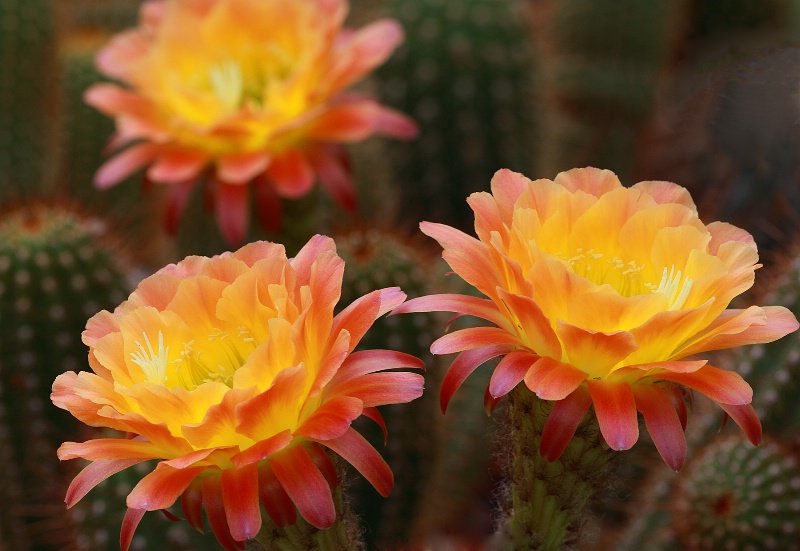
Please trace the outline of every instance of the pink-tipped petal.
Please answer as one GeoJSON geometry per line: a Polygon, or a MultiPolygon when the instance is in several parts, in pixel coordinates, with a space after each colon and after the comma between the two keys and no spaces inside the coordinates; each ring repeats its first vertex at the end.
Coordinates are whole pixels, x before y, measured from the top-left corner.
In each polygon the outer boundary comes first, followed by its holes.
{"type": "Polygon", "coordinates": [[[546,400],[560,400],[569,395],[587,379],[588,374],[570,364],[561,362],[552,358],[542,357],[533,363],[524,377],[525,384],[531,390],[536,393],[539,398],[546,400]]]}
{"type": "Polygon", "coordinates": [[[556,401],[543,429],[540,447],[540,454],[548,461],[554,461],[560,457],[572,439],[579,425],[592,403],[591,396],[585,387],[581,386],[562,400],[556,401]]]}
{"type": "Polygon", "coordinates": [[[230,154],[222,157],[217,161],[217,168],[216,172],[218,179],[231,184],[243,185],[249,182],[254,178],[264,172],[270,164],[270,156],[266,152],[260,151],[254,152],[230,154]]]}
{"type": "Polygon", "coordinates": [[[328,385],[334,386],[374,372],[400,368],[425,369],[424,362],[418,358],[405,353],[387,350],[376,349],[359,351],[351,353],[328,385]]]}
{"type": "Polygon", "coordinates": [[[194,479],[208,467],[202,466],[189,467],[182,469],[177,469],[169,466],[162,462],[157,465],[155,470],[144,477],[133,489],[127,498],[127,506],[133,509],[142,509],[150,511],[165,509],[173,505],[178,498],[194,479]]]}
{"type": "Polygon", "coordinates": [[[267,170],[267,176],[273,184],[278,194],[283,197],[294,199],[306,196],[313,186],[315,175],[305,155],[298,150],[290,149],[272,160],[267,170]]]}
{"type": "Polygon", "coordinates": [[[525,375],[538,357],[528,351],[522,350],[518,350],[508,354],[498,363],[493,372],[488,387],[489,394],[496,399],[506,395],[519,383],[524,379],[525,375]]]}
{"type": "Polygon", "coordinates": [[[710,365],[706,365],[696,371],[689,373],[680,373],[664,372],[657,375],[658,379],[673,381],[693,389],[707,396],[719,404],[739,405],[749,404],[752,400],[753,392],[749,384],[737,373],[720,369],[710,365]]]}
{"type": "Polygon", "coordinates": [[[318,529],[325,529],[331,527],[336,517],[331,490],[325,478],[301,446],[285,449],[282,453],[269,458],[269,463],[276,477],[297,507],[303,518],[318,529]]]}
{"type": "Polygon", "coordinates": [[[212,475],[204,478],[201,486],[201,490],[208,520],[214,534],[222,546],[228,551],[240,551],[244,548],[244,544],[233,539],[228,525],[222,493],[222,485],[221,476],[217,475],[212,475]]]}
{"type": "Polygon", "coordinates": [[[443,413],[446,412],[447,407],[452,397],[469,375],[473,373],[476,369],[487,361],[502,354],[509,352],[509,348],[505,346],[500,346],[492,345],[474,349],[463,352],[457,356],[447,371],[442,382],[440,394],[440,405],[443,413]]]}
{"type": "Polygon", "coordinates": [[[761,308],[766,316],[766,323],[755,323],[745,315],[748,310],[726,310],[715,323],[725,319],[728,323],[721,323],[719,328],[710,337],[704,338],[680,353],[691,354],[714,350],[718,350],[746,345],[772,342],[797,330],[800,326],[794,314],[786,308],[781,306],[766,306],[761,308]],[[744,318],[738,323],[740,317],[744,318]]]}
{"type": "Polygon", "coordinates": [[[634,395],[638,410],[642,413],[646,427],[653,440],[655,445],[666,464],[677,473],[683,466],[686,454],[686,441],[680,417],[676,411],[673,403],[666,391],[654,385],[647,384],[633,386],[634,395]]]}
{"type": "Polygon", "coordinates": [[[157,160],[150,166],[147,172],[147,176],[151,181],[161,183],[175,184],[196,179],[209,160],[208,156],[202,152],[190,150],[177,150],[175,151],[169,151],[159,156],[157,160]]]}
{"type": "Polygon", "coordinates": [[[728,416],[735,421],[745,434],[753,445],[758,445],[762,438],[762,426],[760,420],[751,404],[739,405],[734,405],[719,403],[717,404],[725,411],[728,416]]]}
{"type": "Polygon", "coordinates": [[[363,412],[363,416],[368,418],[374,421],[381,429],[384,436],[384,445],[386,445],[388,441],[388,431],[383,417],[378,409],[374,407],[365,408],[363,412]]]}
{"type": "Polygon", "coordinates": [[[379,106],[374,123],[374,131],[379,134],[403,140],[413,140],[417,138],[419,134],[419,127],[415,121],[401,112],[383,106],[379,106]]]}
{"type": "Polygon", "coordinates": [[[128,459],[101,461],[94,461],[87,466],[73,479],[68,488],[66,493],[65,502],[68,508],[72,507],[76,503],[81,499],[93,488],[109,477],[131,466],[141,462],[143,460],[138,459],[128,459]]]}
{"type": "Polygon", "coordinates": [[[187,181],[186,182],[178,183],[171,185],[168,193],[167,204],[164,214],[164,226],[167,231],[172,234],[177,233],[180,217],[188,204],[195,182],[187,181]]]}
{"type": "Polygon", "coordinates": [[[230,457],[231,462],[235,467],[240,468],[259,461],[266,458],[270,455],[279,451],[286,447],[293,439],[291,432],[287,429],[257,443],[243,451],[230,457]]]}
{"type": "Polygon", "coordinates": [[[203,482],[199,479],[195,479],[187,488],[181,496],[181,507],[187,521],[193,528],[204,533],[202,510],[203,503],[201,486],[203,482]]]}
{"type": "Polygon", "coordinates": [[[509,347],[520,344],[517,336],[510,333],[503,329],[494,327],[474,327],[458,330],[447,334],[433,342],[431,346],[431,353],[438,355],[447,354],[489,346],[502,345],[509,347]]]}
{"type": "Polygon", "coordinates": [[[408,313],[441,311],[448,312],[456,312],[481,318],[494,323],[499,326],[504,326],[510,328],[508,321],[498,310],[496,305],[490,300],[467,295],[451,294],[440,294],[419,297],[408,300],[393,310],[391,315],[408,313]]]}
{"type": "Polygon", "coordinates": [[[563,186],[567,189],[574,192],[579,190],[598,197],[623,186],[615,174],[609,170],[590,167],[572,169],[559,173],[554,180],[555,183],[563,186]]]}
{"type": "Polygon", "coordinates": [[[360,399],[350,396],[336,396],[322,403],[294,432],[295,435],[307,437],[311,439],[320,441],[329,440],[342,435],[350,427],[351,422],[362,414],[364,405],[360,399]]]}
{"type": "Polygon", "coordinates": [[[612,449],[619,450],[626,450],[632,447],[638,439],[639,434],[636,405],[632,389],[627,382],[617,382],[602,380],[589,380],[587,383],[603,437],[612,449]]]}
{"type": "Polygon", "coordinates": [[[121,551],[128,551],[132,541],[135,531],[147,510],[141,509],[134,509],[128,508],[122,522],[120,536],[120,545],[121,551]]]}
{"type": "Polygon", "coordinates": [[[259,507],[258,484],[258,471],[256,463],[239,469],[227,469],[222,471],[221,480],[222,497],[230,533],[234,540],[243,541],[254,538],[261,528],[262,519],[259,507]]]}
{"type": "Polygon", "coordinates": [[[334,69],[335,79],[333,85],[335,89],[342,89],[354,82],[373,69],[386,61],[391,54],[403,40],[404,36],[403,29],[396,21],[389,19],[383,19],[374,22],[353,33],[348,41],[343,44],[339,57],[340,61],[339,66],[334,69]]]}
{"type": "Polygon", "coordinates": [[[106,189],[118,183],[150,163],[156,158],[160,150],[160,146],[149,143],[142,143],[131,146],[102,165],[95,175],[94,182],[95,186],[100,189],[106,189]]]}
{"type": "Polygon", "coordinates": [[[342,157],[348,153],[339,150],[335,145],[312,147],[307,152],[307,157],[312,169],[317,175],[321,183],[327,190],[336,202],[348,211],[354,211],[357,206],[357,197],[349,169],[342,157]]]}
{"type": "Polygon", "coordinates": [[[74,459],[79,457],[93,461],[102,460],[112,460],[133,459],[146,460],[160,457],[163,452],[149,442],[116,438],[101,438],[82,443],[66,442],[59,448],[57,453],[60,460],[74,459]]]}
{"type": "MultiPolygon", "coordinates": [[[[424,384],[424,379],[421,375],[402,372],[390,372],[386,373],[372,373],[338,385],[328,391],[330,392],[355,398],[362,402],[364,407],[370,407],[395,403],[407,403],[422,395],[424,384]]],[[[355,402],[348,402],[352,407],[351,413],[355,411],[355,402]]],[[[336,425],[340,429],[344,427],[341,422],[336,425]]]]}
{"type": "Polygon", "coordinates": [[[230,244],[238,244],[245,240],[249,219],[249,202],[247,186],[230,184],[219,181],[217,189],[216,204],[216,213],[220,231],[230,244]]]}
{"type": "Polygon", "coordinates": [[[277,527],[281,528],[295,523],[297,518],[295,506],[291,499],[270,468],[267,463],[263,463],[258,466],[259,474],[259,501],[277,527]]]}
{"type": "MultiPolygon", "coordinates": [[[[517,330],[520,334],[520,338],[536,353],[542,356],[548,356],[552,358],[560,358],[562,352],[561,341],[551,326],[550,321],[544,314],[541,309],[531,298],[510,293],[499,289],[499,297],[507,307],[518,325],[517,330]]],[[[604,350],[594,357],[603,357],[604,350]]],[[[567,347],[570,352],[570,359],[572,359],[572,349],[567,347]]],[[[559,330],[563,329],[559,324],[559,330]]]]}
{"type": "Polygon", "coordinates": [[[357,432],[351,428],[339,438],[325,442],[325,445],[339,455],[358,470],[373,486],[382,496],[387,497],[393,486],[393,476],[390,468],[376,450],[357,432]]]}

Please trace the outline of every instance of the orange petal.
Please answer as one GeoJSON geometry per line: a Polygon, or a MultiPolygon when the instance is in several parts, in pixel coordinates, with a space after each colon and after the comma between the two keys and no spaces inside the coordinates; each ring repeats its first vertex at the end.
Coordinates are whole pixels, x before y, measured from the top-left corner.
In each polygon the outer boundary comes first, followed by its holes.
{"type": "Polygon", "coordinates": [[[343,89],[386,61],[392,53],[403,40],[404,36],[403,29],[396,21],[389,19],[382,19],[365,26],[352,34],[349,39],[341,47],[341,51],[337,52],[337,58],[342,61],[332,69],[333,75],[332,89],[337,90],[343,89]]]}
{"type": "Polygon", "coordinates": [[[608,170],[591,167],[578,168],[559,173],[554,180],[555,183],[560,185],[573,192],[578,191],[582,191],[597,197],[622,186],[619,180],[615,174],[608,170]]]}
{"type": "Polygon", "coordinates": [[[221,485],[222,498],[228,525],[233,539],[239,541],[243,541],[254,538],[261,528],[262,520],[259,506],[258,467],[255,463],[241,468],[222,470],[221,485]]]}
{"type": "Polygon", "coordinates": [[[709,244],[709,253],[714,255],[718,254],[720,246],[725,243],[733,241],[743,243],[754,249],[758,248],[751,234],[745,230],[724,222],[713,222],[707,225],[707,228],[710,233],[712,238],[709,244]]]}
{"type": "Polygon", "coordinates": [[[231,462],[236,468],[240,468],[249,464],[254,463],[267,458],[268,456],[281,450],[291,443],[293,437],[290,430],[285,430],[257,443],[241,452],[230,457],[231,462]]]}
{"type": "Polygon", "coordinates": [[[241,185],[245,184],[249,182],[258,175],[264,173],[270,164],[270,155],[262,151],[249,152],[229,154],[222,157],[217,160],[216,174],[218,179],[228,184],[241,185]]]}
{"type": "Polygon", "coordinates": [[[329,145],[319,145],[315,147],[309,147],[306,153],[308,161],[322,184],[337,203],[347,210],[354,211],[357,205],[357,199],[349,168],[343,156],[347,152],[341,152],[329,145]]]}
{"type": "Polygon", "coordinates": [[[147,172],[147,177],[154,182],[174,184],[196,179],[201,171],[209,161],[209,157],[203,152],[191,150],[175,150],[173,151],[168,151],[159,156],[155,162],[150,166],[147,172]]]}
{"type": "Polygon", "coordinates": [[[501,169],[494,174],[491,183],[491,188],[492,194],[497,203],[499,212],[505,225],[510,226],[513,216],[514,206],[517,200],[524,192],[528,190],[532,180],[519,173],[514,172],[508,169],[501,169]]]}
{"type": "Polygon", "coordinates": [[[295,523],[297,518],[295,505],[290,498],[281,484],[275,476],[272,470],[266,462],[262,462],[258,467],[259,475],[259,499],[261,504],[267,512],[274,523],[281,528],[295,523]]]}
{"type": "Polygon", "coordinates": [[[276,477],[298,509],[303,518],[318,529],[330,528],[336,519],[336,515],[330,487],[324,476],[305,451],[302,446],[295,446],[286,449],[281,453],[269,458],[269,464],[276,477]]]}
{"type": "Polygon", "coordinates": [[[440,393],[440,406],[444,414],[452,397],[469,375],[488,360],[511,351],[510,347],[503,345],[490,345],[482,347],[468,350],[459,354],[448,369],[442,381],[440,393]]]}
{"type": "Polygon", "coordinates": [[[797,330],[800,326],[794,314],[786,308],[781,306],[766,306],[761,308],[751,307],[745,310],[730,309],[726,310],[716,319],[702,336],[680,351],[680,355],[690,355],[702,352],[731,348],[744,345],[772,342],[784,336],[797,330]]]}
{"type": "Polygon", "coordinates": [[[561,400],[573,392],[588,377],[587,373],[569,364],[547,357],[541,357],[531,366],[524,378],[526,386],[544,400],[561,400]]]}
{"type": "Polygon", "coordinates": [[[639,434],[636,405],[633,392],[630,385],[625,382],[616,382],[600,380],[589,380],[587,383],[595,409],[602,435],[611,448],[617,450],[625,450],[630,448],[637,442],[639,434]]]}
{"type": "Polygon", "coordinates": [[[739,405],[734,405],[717,403],[737,424],[743,431],[753,445],[758,445],[762,437],[762,425],[754,409],[751,404],[739,405]]]}
{"type": "Polygon", "coordinates": [[[579,425],[592,402],[590,394],[585,387],[580,386],[563,399],[555,402],[543,429],[540,447],[540,455],[548,461],[555,461],[560,457],[572,439],[579,425]]]}
{"type": "Polygon", "coordinates": [[[117,438],[102,438],[87,441],[82,443],[70,442],[63,443],[58,450],[57,455],[60,460],[66,460],[78,458],[83,458],[91,461],[104,460],[138,459],[143,460],[161,457],[164,453],[151,443],[146,441],[117,438]]]}
{"type": "Polygon", "coordinates": [[[405,353],[386,350],[362,350],[349,355],[329,384],[329,387],[333,393],[336,385],[346,382],[370,373],[392,369],[403,368],[424,369],[425,365],[420,359],[405,353]]]}
{"type": "Polygon", "coordinates": [[[120,545],[121,551],[128,551],[132,541],[135,531],[147,510],[141,509],[134,509],[128,508],[122,522],[120,536],[120,545]]]}
{"type": "Polygon", "coordinates": [[[99,189],[106,189],[118,183],[150,163],[157,157],[160,151],[160,146],[149,143],[142,143],[131,146],[102,165],[95,174],[94,181],[95,186],[99,189]]]}
{"type": "Polygon", "coordinates": [[[489,394],[496,399],[504,396],[523,380],[526,374],[534,362],[538,360],[538,356],[526,350],[516,350],[506,355],[498,364],[493,371],[488,387],[489,394]]]}
{"type": "Polygon", "coordinates": [[[298,411],[297,407],[304,393],[307,374],[306,368],[301,364],[295,367],[283,370],[277,375],[271,388],[260,394],[236,406],[236,414],[239,419],[237,429],[238,433],[258,441],[265,439],[287,429],[291,430],[296,427],[298,411]]]}
{"type": "MultiPolygon", "coordinates": [[[[618,331],[609,333],[584,329],[559,320],[556,329],[557,333],[571,364],[594,375],[603,377],[607,375],[610,369],[626,358],[637,349],[637,344],[632,334],[627,331],[618,331]]],[[[550,357],[560,357],[559,353],[550,357]]]]}
{"type": "Polygon", "coordinates": [[[202,483],[201,479],[195,479],[183,493],[181,496],[181,507],[188,523],[195,529],[202,533],[204,532],[202,513],[202,491],[201,487],[202,483]]]}
{"type": "Polygon", "coordinates": [[[203,478],[201,486],[201,492],[207,515],[210,525],[214,534],[218,540],[227,551],[239,551],[244,549],[244,544],[233,539],[231,535],[227,520],[227,516],[222,495],[222,484],[220,476],[212,475],[203,478]]]}
{"type": "Polygon", "coordinates": [[[391,315],[416,312],[448,311],[478,317],[494,323],[511,331],[512,327],[507,318],[499,312],[496,305],[490,300],[467,295],[451,294],[439,294],[419,297],[408,300],[393,310],[391,315]]]}
{"type": "Polygon", "coordinates": [[[749,404],[752,400],[753,393],[751,388],[738,373],[720,369],[710,365],[706,365],[698,370],[690,373],[683,373],[661,372],[654,376],[655,379],[673,381],[698,391],[720,404],[735,405],[749,404]]]}
{"type": "Polygon", "coordinates": [[[279,195],[286,198],[294,199],[305,196],[313,187],[315,175],[310,164],[303,153],[295,149],[291,149],[274,158],[267,169],[267,175],[279,195]]]}
{"type": "Polygon", "coordinates": [[[129,508],[153,511],[170,507],[195,478],[208,468],[204,466],[191,466],[181,469],[177,469],[162,462],[156,466],[155,470],[148,474],[136,485],[128,496],[126,501],[129,508]]]}
{"type": "Polygon", "coordinates": [[[404,372],[385,372],[368,374],[336,386],[335,391],[339,395],[357,398],[362,401],[364,407],[370,407],[395,403],[407,403],[421,396],[424,384],[424,379],[421,375],[404,372]]]}
{"type": "Polygon", "coordinates": [[[672,182],[662,181],[642,181],[630,187],[639,190],[653,198],[659,204],[674,203],[682,205],[692,210],[695,215],[697,215],[697,209],[689,191],[685,188],[672,182]]]}
{"type": "Polygon", "coordinates": [[[324,445],[332,450],[357,469],[383,497],[387,497],[393,486],[393,476],[390,468],[370,443],[351,427],[345,434],[333,440],[326,441],[324,445]]]}
{"type": "Polygon", "coordinates": [[[562,338],[561,343],[549,321],[535,301],[528,297],[512,294],[500,289],[498,293],[499,297],[507,307],[512,315],[516,320],[517,330],[521,333],[520,340],[539,355],[557,358],[562,356],[562,342],[566,345],[575,343],[569,343],[562,338]]]}
{"type": "Polygon", "coordinates": [[[350,332],[350,352],[354,349],[378,317],[395,308],[405,300],[406,296],[398,287],[392,287],[371,292],[356,300],[335,316],[331,332],[335,334],[342,330],[350,332]]]}
{"type": "Polygon", "coordinates": [[[89,491],[109,477],[127,468],[143,461],[142,459],[136,458],[134,459],[127,459],[100,461],[94,461],[84,468],[72,481],[67,490],[65,499],[68,509],[76,503],[86,495],[89,491]]]}
{"type": "Polygon", "coordinates": [[[486,346],[498,345],[515,346],[519,346],[521,343],[518,337],[502,329],[494,327],[473,327],[471,328],[461,329],[445,335],[433,342],[430,349],[432,353],[438,355],[454,353],[486,346]]]}
{"type": "Polygon", "coordinates": [[[686,454],[686,441],[681,421],[668,394],[663,389],[651,384],[633,385],[633,391],[637,407],[644,417],[645,425],[665,463],[676,472],[682,468],[686,454]]]}
{"type": "MultiPolygon", "coordinates": [[[[350,396],[334,396],[324,402],[316,409],[309,416],[294,432],[295,435],[304,436],[317,441],[329,440],[341,436],[350,426],[352,422],[362,414],[364,405],[361,399],[350,396]]],[[[398,403],[392,401],[388,403],[398,403]]],[[[421,388],[419,394],[421,395],[421,388]]]]}

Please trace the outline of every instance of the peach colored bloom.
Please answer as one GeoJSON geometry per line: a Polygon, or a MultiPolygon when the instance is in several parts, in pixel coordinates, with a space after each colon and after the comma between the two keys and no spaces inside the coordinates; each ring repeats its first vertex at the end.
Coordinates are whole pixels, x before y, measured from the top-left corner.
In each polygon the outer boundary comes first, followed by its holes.
{"type": "Polygon", "coordinates": [[[52,401],[88,425],[114,428],[129,434],[129,439],[109,438],[63,444],[58,453],[61,460],[81,457],[93,462],[74,479],[65,498],[70,507],[109,475],[145,460],[162,460],[127,496],[128,512],[122,526],[121,543],[126,550],[144,512],[169,508],[180,497],[185,517],[195,527],[202,526],[201,512],[204,507],[214,533],[227,549],[242,549],[242,542],[256,535],[262,523],[259,502],[280,527],[296,521],[295,507],[306,520],[320,529],[332,525],[335,515],[331,489],[336,481],[335,469],[321,446],[331,449],[356,467],[385,496],[393,485],[392,473],[377,451],[349,425],[363,414],[383,424],[375,406],[409,401],[422,395],[423,377],[412,373],[385,370],[404,367],[423,368],[420,359],[389,350],[352,351],[377,317],[400,304],[406,297],[397,287],[368,293],[334,316],[332,311],[339,298],[344,266],[331,239],[317,235],[290,261],[280,245],[260,241],[214,258],[190,257],[147,278],[113,313],[104,310],[90,319],[82,338],[89,347],[89,364],[94,372],[60,374],[53,386],[52,401]]]}
{"type": "Polygon", "coordinates": [[[591,403],[594,407],[603,436],[613,450],[629,449],[638,439],[637,410],[642,413],[647,428],[666,463],[676,471],[684,464],[686,409],[681,386],[706,394],[740,425],[753,443],[760,441],[761,425],[751,405],[752,389],[737,373],[713,367],[695,353],[775,340],[799,328],[796,318],[786,308],[775,306],[726,309],[733,298],[752,286],[758,258],[755,242],[747,232],[725,223],[702,224],[688,191],[674,183],[650,181],[623,188],[614,173],[589,167],[560,173],[555,180],[531,180],[505,169],[492,179],[492,193],[475,193],[467,200],[475,213],[476,239],[448,226],[425,222],[421,231],[438,240],[452,269],[489,299],[457,295],[435,295],[412,300],[395,309],[395,313],[443,310],[478,316],[497,326],[456,330],[432,343],[433,354],[460,353],[447,372],[440,394],[443,408],[466,377],[487,360],[503,355],[487,387],[486,405],[489,410],[521,381],[541,398],[556,402],[541,439],[541,454],[552,461],[561,455],[591,403]]]}
{"type": "Polygon", "coordinates": [[[125,149],[101,167],[95,178],[98,188],[110,187],[144,166],[148,180],[171,185],[168,224],[173,227],[195,183],[206,173],[215,193],[217,214],[222,232],[232,243],[243,240],[247,224],[249,183],[253,183],[263,221],[274,226],[280,214],[278,196],[296,198],[307,194],[317,177],[339,203],[352,209],[355,199],[343,144],[357,142],[375,133],[408,139],[415,136],[418,128],[409,118],[361,95],[344,90],[384,62],[403,39],[403,31],[394,20],[379,20],[357,31],[341,28],[349,7],[345,0],[147,0],[142,4],[139,27],[117,35],[97,56],[97,65],[104,74],[127,85],[100,83],[86,91],[85,101],[114,118],[118,130],[110,146],[125,149]]]}

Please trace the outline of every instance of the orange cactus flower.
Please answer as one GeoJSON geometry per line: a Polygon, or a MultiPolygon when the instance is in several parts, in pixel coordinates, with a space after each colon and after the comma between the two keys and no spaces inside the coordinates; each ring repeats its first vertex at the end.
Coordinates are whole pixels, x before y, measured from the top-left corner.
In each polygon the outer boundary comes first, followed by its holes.
{"type": "Polygon", "coordinates": [[[180,496],[186,520],[201,529],[203,506],[215,535],[227,549],[242,549],[242,542],[255,536],[262,524],[259,502],[279,527],[296,522],[296,510],[316,528],[328,527],[336,520],[331,488],[336,482],[335,468],[321,446],[331,449],[353,465],[385,496],[394,484],[391,471],[375,449],[349,425],[362,414],[384,424],[375,406],[409,401],[422,395],[423,376],[402,371],[383,372],[395,368],[424,368],[419,358],[388,350],[352,351],[377,317],[402,303],[406,295],[394,287],[366,294],[334,316],[333,309],[339,299],[344,265],[330,237],[314,236],[293,259],[287,259],[283,246],[260,241],[214,258],[190,257],[149,277],[112,313],[103,310],[89,320],[82,339],[89,347],[90,372],[68,372],[55,379],[52,401],[86,424],[128,432],[129,438],[108,438],[64,443],[58,451],[59,459],[83,458],[92,461],[72,482],[65,500],[70,507],[101,481],[116,472],[148,459],[161,460],[127,496],[128,509],[121,531],[121,546],[125,551],[144,512],[170,508],[180,496]]]}
{"type": "Polygon", "coordinates": [[[751,405],[752,390],[739,374],[715,367],[694,356],[701,352],[775,340],[799,328],[796,318],[786,308],[775,306],[726,309],[733,298],[752,286],[758,259],[756,244],[747,232],[726,223],[703,224],[687,190],[670,182],[646,181],[625,189],[612,172],[586,167],[561,173],[553,180],[532,180],[503,169],[492,179],[492,193],[473,193],[468,200],[475,213],[476,239],[443,224],[422,223],[422,231],[440,242],[451,269],[489,298],[454,295],[435,295],[414,299],[400,306],[394,313],[443,310],[476,316],[496,325],[453,331],[432,343],[433,354],[460,353],[450,367],[442,385],[441,401],[443,409],[459,386],[476,368],[493,357],[503,356],[493,372],[485,397],[488,411],[521,381],[542,399],[556,402],[543,431],[540,451],[549,461],[559,458],[592,403],[604,440],[615,450],[629,449],[638,439],[637,409],[664,460],[672,468],[679,471],[685,458],[686,405],[680,388],[688,387],[708,396],[739,424],[753,443],[760,441],[761,425],[751,405]]]}
{"type": "Polygon", "coordinates": [[[86,91],[85,101],[115,119],[117,130],[110,147],[126,148],[99,169],[95,183],[102,189],[113,185],[145,166],[147,180],[172,186],[166,221],[173,228],[195,183],[206,173],[215,195],[217,216],[222,232],[232,243],[243,240],[248,218],[248,184],[253,182],[263,223],[274,226],[281,212],[278,197],[297,198],[309,192],[317,177],[340,204],[352,209],[355,199],[343,144],[356,142],[376,133],[410,140],[418,131],[413,121],[365,96],[347,92],[347,88],[384,62],[403,39],[403,29],[393,20],[379,20],[357,31],[342,28],[348,8],[347,0],[147,0],[142,4],[139,27],[117,35],[96,57],[99,71],[127,86],[108,83],[96,84],[86,91]]]}

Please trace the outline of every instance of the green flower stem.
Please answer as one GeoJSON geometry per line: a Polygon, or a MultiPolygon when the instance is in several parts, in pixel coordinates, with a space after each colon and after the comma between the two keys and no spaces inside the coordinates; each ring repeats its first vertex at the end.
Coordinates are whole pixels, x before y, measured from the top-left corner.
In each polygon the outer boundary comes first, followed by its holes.
{"type": "Polygon", "coordinates": [[[333,496],[336,513],[336,520],[330,528],[324,529],[318,529],[310,524],[298,514],[297,520],[294,524],[281,528],[275,525],[267,514],[262,511],[263,524],[259,533],[253,540],[249,540],[246,545],[246,551],[349,551],[363,549],[358,522],[351,510],[344,494],[342,481],[344,472],[340,460],[331,454],[334,461],[337,465],[339,483],[333,492],[333,496]]]}
{"type": "Polygon", "coordinates": [[[509,441],[507,447],[511,454],[508,467],[510,480],[509,503],[510,511],[499,535],[501,550],[525,550],[556,551],[577,540],[591,498],[605,488],[610,470],[610,462],[615,452],[606,448],[601,442],[599,427],[594,415],[591,411],[580,424],[572,441],[559,459],[552,462],[545,460],[539,453],[542,430],[552,408],[552,403],[540,399],[522,384],[511,393],[505,421],[509,441]]]}

